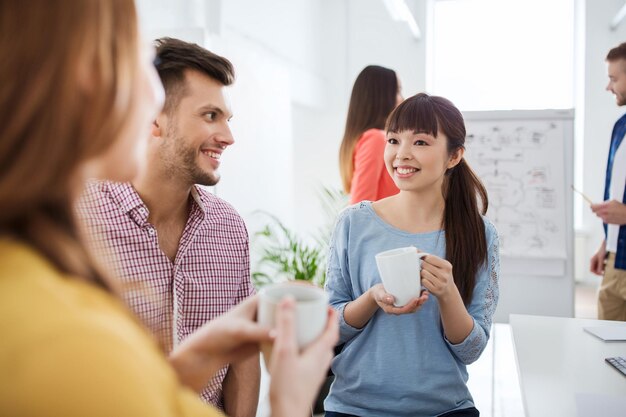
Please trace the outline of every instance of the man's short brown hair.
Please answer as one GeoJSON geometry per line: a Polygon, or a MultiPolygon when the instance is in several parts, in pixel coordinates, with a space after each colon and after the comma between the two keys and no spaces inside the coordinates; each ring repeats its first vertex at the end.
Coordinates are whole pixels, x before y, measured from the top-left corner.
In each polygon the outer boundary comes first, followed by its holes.
{"type": "Polygon", "coordinates": [[[171,113],[186,93],[185,70],[194,70],[206,75],[225,86],[231,85],[235,79],[233,64],[225,58],[215,54],[196,44],[173,38],[166,37],[155,40],[156,52],[155,65],[166,94],[164,112],[171,113]]]}
{"type": "Polygon", "coordinates": [[[623,43],[622,43],[616,47],[612,48],[608,53],[606,57],[606,61],[613,62],[622,59],[626,60],[626,42],[625,42],[623,43]]]}

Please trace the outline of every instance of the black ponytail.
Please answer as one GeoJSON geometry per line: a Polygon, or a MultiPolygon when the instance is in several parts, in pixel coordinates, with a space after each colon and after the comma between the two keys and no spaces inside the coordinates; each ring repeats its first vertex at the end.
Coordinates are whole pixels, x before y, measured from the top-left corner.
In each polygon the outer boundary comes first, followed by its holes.
{"type": "Polygon", "coordinates": [[[446,238],[446,258],[453,266],[453,273],[455,282],[465,304],[469,304],[471,300],[478,270],[487,258],[487,250],[485,228],[481,215],[486,213],[488,205],[488,199],[485,187],[463,158],[457,165],[448,171],[444,184],[444,192],[445,206],[443,220],[443,226],[446,238]],[[477,195],[481,200],[482,206],[480,212],[478,208],[477,195]]]}

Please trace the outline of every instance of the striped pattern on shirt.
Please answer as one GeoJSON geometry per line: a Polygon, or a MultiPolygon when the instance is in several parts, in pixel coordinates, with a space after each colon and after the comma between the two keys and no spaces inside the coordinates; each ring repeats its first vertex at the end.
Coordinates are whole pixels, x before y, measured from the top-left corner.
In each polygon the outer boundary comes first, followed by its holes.
{"type": "MultiPolygon", "coordinates": [[[[173,347],[205,323],[224,313],[253,293],[254,288],[250,280],[249,241],[247,230],[241,217],[231,205],[198,186],[194,186],[190,195],[189,216],[179,243],[178,251],[173,263],[161,250],[158,243],[157,230],[148,221],[148,209],[132,185],[127,183],[93,182],[88,184],[86,191],[78,205],[77,210],[91,240],[92,249],[104,260],[105,264],[121,278],[127,289],[124,296],[126,302],[152,332],[165,352],[169,353],[173,347]]],[[[202,393],[202,399],[223,409],[221,386],[228,368],[224,367],[216,375],[202,393]]]]}

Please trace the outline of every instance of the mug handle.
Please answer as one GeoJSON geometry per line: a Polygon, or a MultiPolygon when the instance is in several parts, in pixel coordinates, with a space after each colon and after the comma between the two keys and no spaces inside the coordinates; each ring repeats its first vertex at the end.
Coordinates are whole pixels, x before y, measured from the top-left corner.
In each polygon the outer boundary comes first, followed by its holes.
{"type": "MultiPolygon", "coordinates": [[[[422,259],[426,256],[431,254],[424,252],[423,252],[418,252],[418,258],[420,266],[420,274],[421,272],[421,265],[422,259]]],[[[421,287],[421,291],[426,290],[426,289],[422,284],[421,287]]],[[[421,277],[420,280],[421,282],[421,277]]]]}

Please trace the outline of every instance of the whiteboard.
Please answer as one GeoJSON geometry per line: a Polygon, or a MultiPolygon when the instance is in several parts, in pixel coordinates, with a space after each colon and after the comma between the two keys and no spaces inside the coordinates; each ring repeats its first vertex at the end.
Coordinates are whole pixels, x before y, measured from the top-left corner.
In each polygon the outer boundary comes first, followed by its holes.
{"type": "MultiPolygon", "coordinates": [[[[488,190],[489,200],[488,218],[496,225],[500,238],[500,248],[502,256],[541,258],[566,258],[566,231],[569,226],[564,214],[568,208],[565,200],[569,187],[565,178],[566,166],[564,147],[570,140],[572,119],[556,118],[552,112],[517,111],[513,112],[466,112],[466,159],[481,179],[488,190]]],[[[570,159],[566,165],[572,165],[570,159]]]]}
{"type": "Polygon", "coordinates": [[[498,321],[508,321],[508,313],[573,316],[573,195],[570,187],[573,182],[574,110],[516,110],[512,111],[464,112],[467,133],[465,158],[487,189],[489,201],[487,216],[496,226],[500,240],[501,268],[501,299],[496,315],[498,321]]]}

